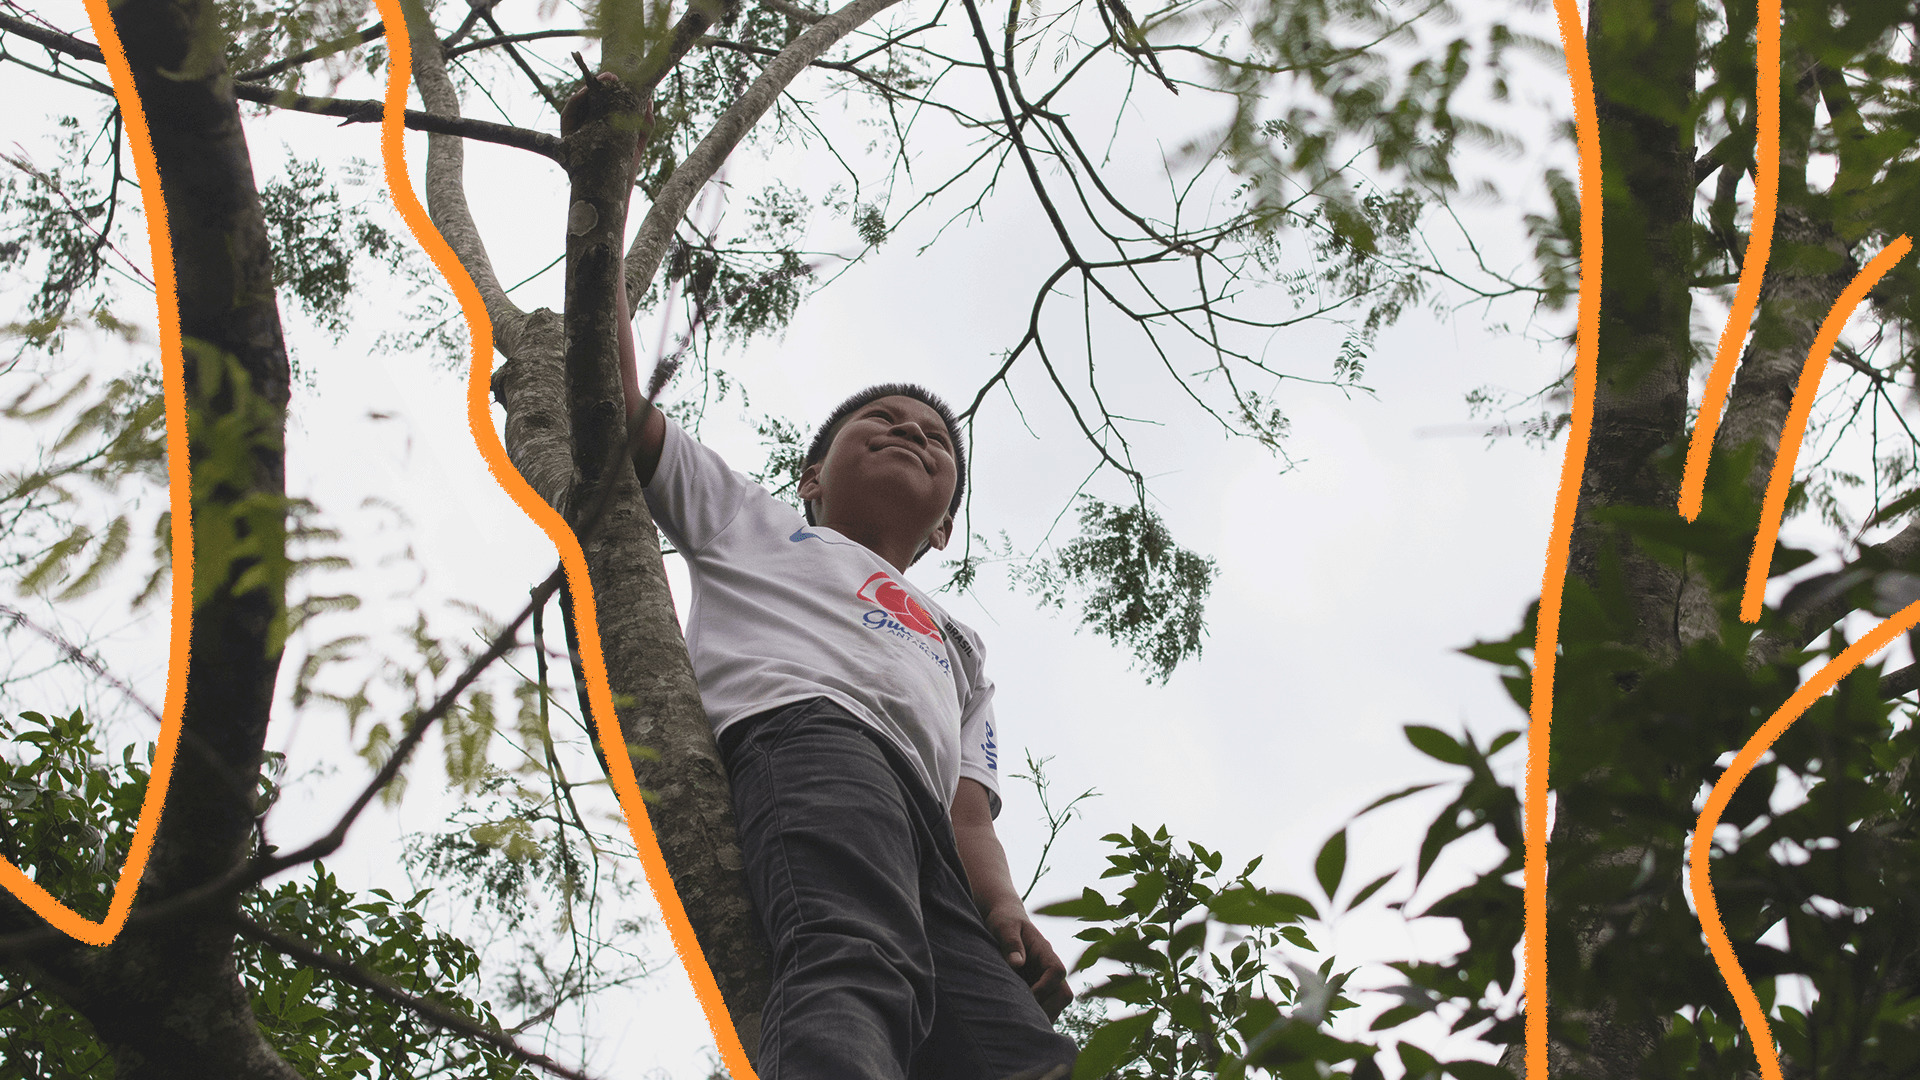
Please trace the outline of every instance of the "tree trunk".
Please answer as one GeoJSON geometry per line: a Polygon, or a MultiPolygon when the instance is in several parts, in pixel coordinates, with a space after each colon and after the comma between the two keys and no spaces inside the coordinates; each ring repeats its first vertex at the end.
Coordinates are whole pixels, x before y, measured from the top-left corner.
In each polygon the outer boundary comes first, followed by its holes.
{"type": "MultiPolygon", "coordinates": [[[[1672,660],[1688,643],[1716,633],[1717,619],[1705,584],[1650,556],[1599,512],[1615,507],[1676,508],[1683,455],[1691,340],[1692,213],[1695,147],[1691,113],[1698,46],[1695,7],[1689,0],[1592,0],[1588,36],[1604,182],[1597,381],[1591,434],[1569,549],[1569,575],[1599,590],[1605,580],[1618,580],[1631,607],[1632,640],[1621,642],[1655,663],[1672,660]]],[[[1592,973],[1608,964],[1606,915],[1556,902],[1551,884],[1557,872],[1593,868],[1563,866],[1561,853],[1583,847],[1611,811],[1582,799],[1583,777],[1553,776],[1557,812],[1548,850],[1549,1075],[1555,1079],[1631,1080],[1657,1044],[1662,1024],[1632,1002],[1598,999],[1586,989],[1601,982],[1592,973]],[[1584,1030],[1584,1046],[1568,1039],[1568,1024],[1584,1030]]],[[[1657,839],[1659,866],[1674,875],[1677,899],[1679,837],[1657,839]]],[[[1611,852],[1610,862],[1637,864],[1648,849],[1611,852]]],[[[1502,1060],[1517,1072],[1525,1049],[1514,1045],[1502,1060]]]]}
{"type": "MultiPolygon", "coordinates": [[[[218,9],[204,0],[125,0],[111,10],[148,128],[166,210],[163,220],[148,189],[150,219],[165,222],[174,264],[187,405],[194,562],[191,644],[178,749],[165,806],[129,923],[107,948],[67,943],[38,952],[26,965],[35,984],[56,993],[91,1023],[122,1078],[289,1080],[297,1076],[264,1039],[235,970],[230,898],[158,924],[137,921],[142,908],[220,877],[248,856],[255,825],[259,768],[284,632],[284,424],[290,376],[273,293],[271,254],[230,79],[224,68],[218,9]]],[[[38,918],[5,894],[0,923],[10,930],[39,926],[38,918]]]]}

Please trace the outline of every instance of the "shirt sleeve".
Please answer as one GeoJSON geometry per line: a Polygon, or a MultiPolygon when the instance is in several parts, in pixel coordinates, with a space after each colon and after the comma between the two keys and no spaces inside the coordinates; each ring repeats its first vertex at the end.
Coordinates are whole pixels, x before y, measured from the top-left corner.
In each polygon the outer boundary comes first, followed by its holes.
{"type": "Polygon", "coordinates": [[[963,706],[961,720],[961,753],[960,776],[978,781],[988,791],[991,815],[996,819],[1002,807],[999,787],[997,730],[992,701],[996,687],[983,671],[984,648],[977,636],[968,635],[973,649],[970,676],[971,693],[963,706]]]}
{"type": "Polygon", "coordinates": [[[658,526],[675,548],[684,554],[698,554],[727,528],[752,494],[760,490],[753,481],[729,468],[719,454],[694,439],[671,419],[667,419],[660,461],[643,494],[658,526]]]}

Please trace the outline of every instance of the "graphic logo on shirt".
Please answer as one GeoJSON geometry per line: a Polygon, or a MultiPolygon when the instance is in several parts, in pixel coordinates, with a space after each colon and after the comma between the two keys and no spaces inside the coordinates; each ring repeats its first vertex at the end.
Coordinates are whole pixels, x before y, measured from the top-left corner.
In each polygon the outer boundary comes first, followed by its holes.
{"type": "Polygon", "coordinates": [[[903,625],[944,644],[944,640],[929,612],[885,572],[876,572],[855,592],[858,599],[881,606],[903,625]]]}
{"type": "Polygon", "coordinates": [[[992,722],[988,719],[985,723],[985,741],[979,745],[984,755],[986,767],[997,774],[997,744],[995,732],[992,722]]]}

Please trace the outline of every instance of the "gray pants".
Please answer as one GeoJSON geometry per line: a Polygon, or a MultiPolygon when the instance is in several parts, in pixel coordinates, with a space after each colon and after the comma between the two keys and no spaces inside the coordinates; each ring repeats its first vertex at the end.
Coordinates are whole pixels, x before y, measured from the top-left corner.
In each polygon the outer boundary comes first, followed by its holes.
{"type": "Polygon", "coordinates": [[[774,952],[774,982],[763,1014],[758,1072],[762,1080],[999,1080],[1019,1071],[1074,1061],[1074,1043],[1058,1033],[1005,957],[974,906],[947,815],[892,744],[827,699],[814,699],[739,722],[722,736],[751,896],[774,952]]]}

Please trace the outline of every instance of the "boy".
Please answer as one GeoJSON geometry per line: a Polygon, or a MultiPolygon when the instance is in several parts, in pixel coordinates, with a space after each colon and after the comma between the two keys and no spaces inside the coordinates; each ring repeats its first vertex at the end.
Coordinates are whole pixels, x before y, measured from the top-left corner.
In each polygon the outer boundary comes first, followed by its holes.
{"type": "MultiPolygon", "coordinates": [[[[807,508],[804,517],[726,465],[644,400],[629,318],[615,318],[630,432],[639,431],[633,462],[655,519],[688,564],[694,586],[685,641],[729,775],[749,890],[774,952],[774,981],[763,1012],[757,1072],[765,1080],[1053,1080],[1068,1075],[1076,1048],[1050,1024],[1071,998],[1062,962],[1025,912],[992,823],[999,807],[990,683],[982,673],[980,640],[897,576],[927,551],[945,547],[964,491],[964,455],[950,409],[923,389],[894,384],[858,393],[829,415],[805,458],[798,491],[807,508]]],[[[563,136],[580,121],[584,90],[562,110],[563,136]]],[[[616,274],[617,312],[629,312],[623,275],[616,274]]]]}
{"type": "MultiPolygon", "coordinates": [[[[774,981],[762,1017],[758,1072],[763,1080],[986,1080],[1067,1075],[1076,1047],[1050,1024],[1071,998],[1062,962],[1026,913],[992,824],[999,805],[990,682],[981,673],[981,641],[899,576],[926,551],[945,548],[964,489],[964,454],[950,409],[920,387],[887,384],[855,395],[830,414],[806,455],[797,491],[807,508],[804,518],[689,437],[642,397],[629,319],[616,319],[630,429],[641,431],[633,461],[655,519],[689,566],[694,588],[685,640],[729,775],[750,893],[774,951],[774,981]]],[[[622,281],[615,310],[628,310],[622,281]]]]}
{"type": "Polygon", "coordinates": [[[853,396],[830,416],[807,453],[799,485],[805,517],[737,473],[641,399],[628,326],[621,337],[630,415],[642,432],[634,462],[657,522],[687,561],[694,584],[687,644],[729,773],[751,895],[775,953],[775,979],[762,1019],[759,1073],[763,1080],[998,1079],[1071,1065],[1075,1048],[1049,1022],[1070,999],[1063,964],[1026,914],[991,823],[999,808],[990,683],[982,676],[980,640],[898,576],[925,552],[946,546],[963,490],[963,452],[947,406],[919,387],[887,384],[853,396]]]}

